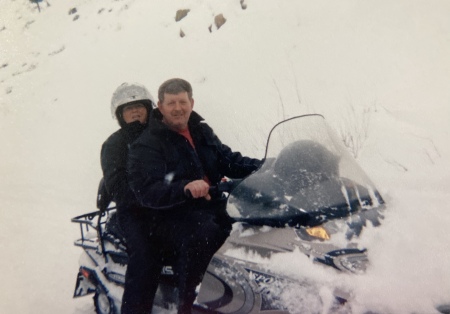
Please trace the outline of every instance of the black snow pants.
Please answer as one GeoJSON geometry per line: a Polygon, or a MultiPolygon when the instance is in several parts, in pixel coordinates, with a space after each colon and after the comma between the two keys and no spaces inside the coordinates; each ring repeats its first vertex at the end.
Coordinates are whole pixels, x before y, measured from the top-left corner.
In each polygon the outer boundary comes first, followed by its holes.
{"type": "Polygon", "coordinates": [[[124,233],[127,244],[129,259],[125,282],[125,287],[122,302],[122,314],[151,314],[154,299],[158,286],[163,266],[170,262],[178,279],[177,285],[178,291],[178,302],[177,306],[179,314],[190,314],[196,295],[196,288],[201,281],[209,263],[212,257],[229,235],[231,225],[227,222],[219,221],[217,216],[212,214],[208,211],[198,211],[156,212],[146,209],[138,209],[119,215],[119,222],[124,233]]]}

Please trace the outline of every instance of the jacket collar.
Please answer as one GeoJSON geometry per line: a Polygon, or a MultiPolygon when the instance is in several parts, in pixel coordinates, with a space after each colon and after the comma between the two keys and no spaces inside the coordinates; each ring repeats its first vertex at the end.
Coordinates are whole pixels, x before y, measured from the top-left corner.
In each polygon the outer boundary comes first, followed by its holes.
{"type": "MultiPolygon", "coordinates": [[[[149,121],[149,127],[152,129],[161,129],[159,130],[165,129],[170,130],[162,121],[163,117],[161,113],[158,109],[153,109],[150,114],[149,121]]],[[[189,116],[188,126],[190,129],[193,127],[197,126],[199,124],[204,120],[199,114],[194,111],[192,111],[190,117],[189,116]]]]}
{"type": "Polygon", "coordinates": [[[142,124],[138,121],[134,121],[134,122],[126,124],[122,127],[119,131],[125,138],[128,142],[131,142],[135,140],[144,130],[147,127],[148,123],[142,124]]]}

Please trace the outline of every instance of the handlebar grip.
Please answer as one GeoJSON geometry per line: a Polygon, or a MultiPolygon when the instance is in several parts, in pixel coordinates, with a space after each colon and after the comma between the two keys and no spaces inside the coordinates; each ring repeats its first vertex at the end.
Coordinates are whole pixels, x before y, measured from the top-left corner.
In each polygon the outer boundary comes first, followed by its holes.
{"type": "MultiPolygon", "coordinates": [[[[187,198],[189,199],[193,199],[193,197],[191,191],[188,189],[186,189],[184,193],[187,198]]],[[[210,186],[209,188],[209,192],[208,192],[211,196],[211,194],[216,192],[217,190],[218,192],[218,187],[216,186],[210,186]]]]}
{"type": "Polygon", "coordinates": [[[188,189],[187,188],[184,192],[185,196],[189,199],[192,199],[193,198],[192,195],[191,191],[188,189]]]}
{"type": "MultiPolygon", "coordinates": [[[[227,181],[221,182],[217,185],[211,186],[209,188],[209,193],[212,197],[214,195],[221,194],[222,192],[226,192],[230,193],[243,179],[234,179],[227,181]]],[[[189,199],[193,199],[191,191],[187,189],[184,193],[185,193],[185,196],[189,199]]]]}

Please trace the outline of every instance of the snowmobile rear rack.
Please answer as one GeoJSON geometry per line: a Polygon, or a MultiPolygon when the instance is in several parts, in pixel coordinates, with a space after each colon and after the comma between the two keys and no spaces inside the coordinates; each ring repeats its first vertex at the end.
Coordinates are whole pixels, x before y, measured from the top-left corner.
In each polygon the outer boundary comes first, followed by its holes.
{"type": "MultiPolygon", "coordinates": [[[[103,177],[99,184],[97,196],[97,207],[99,211],[89,213],[72,218],[71,222],[79,223],[80,227],[81,238],[75,241],[74,245],[89,248],[96,248],[96,242],[100,240],[100,247],[102,252],[106,253],[104,239],[105,229],[107,222],[112,215],[109,213],[117,208],[115,206],[111,206],[112,196],[107,192],[105,183],[103,177]],[[97,236],[89,235],[89,228],[95,229],[97,236]]],[[[105,262],[108,262],[107,254],[103,254],[105,258],[105,262]]]]}
{"type": "Polygon", "coordinates": [[[97,241],[100,241],[103,252],[104,250],[103,235],[105,228],[106,223],[111,215],[110,211],[115,210],[115,207],[111,207],[104,211],[100,211],[92,212],[75,217],[70,220],[74,223],[79,223],[80,229],[81,238],[80,238],[74,242],[75,246],[87,247],[88,248],[93,248],[97,247],[97,241]],[[94,230],[95,234],[92,233],[94,230]]]}

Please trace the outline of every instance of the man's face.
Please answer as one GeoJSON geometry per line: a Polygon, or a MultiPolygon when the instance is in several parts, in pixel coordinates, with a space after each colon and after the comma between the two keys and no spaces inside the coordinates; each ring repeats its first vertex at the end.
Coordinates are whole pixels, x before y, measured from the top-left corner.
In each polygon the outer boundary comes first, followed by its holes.
{"type": "Polygon", "coordinates": [[[140,103],[132,103],[134,104],[125,105],[123,109],[122,110],[122,115],[124,120],[127,124],[135,121],[139,121],[142,125],[143,124],[147,121],[147,114],[148,116],[147,110],[144,104],[140,103]]]}
{"type": "Polygon", "coordinates": [[[158,107],[160,111],[163,116],[163,122],[169,126],[172,130],[180,131],[186,129],[188,125],[188,121],[191,113],[193,109],[194,101],[193,99],[189,99],[188,92],[182,92],[177,94],[170,94],[164,93],[164,102],[158,102],[158,107]]]}

